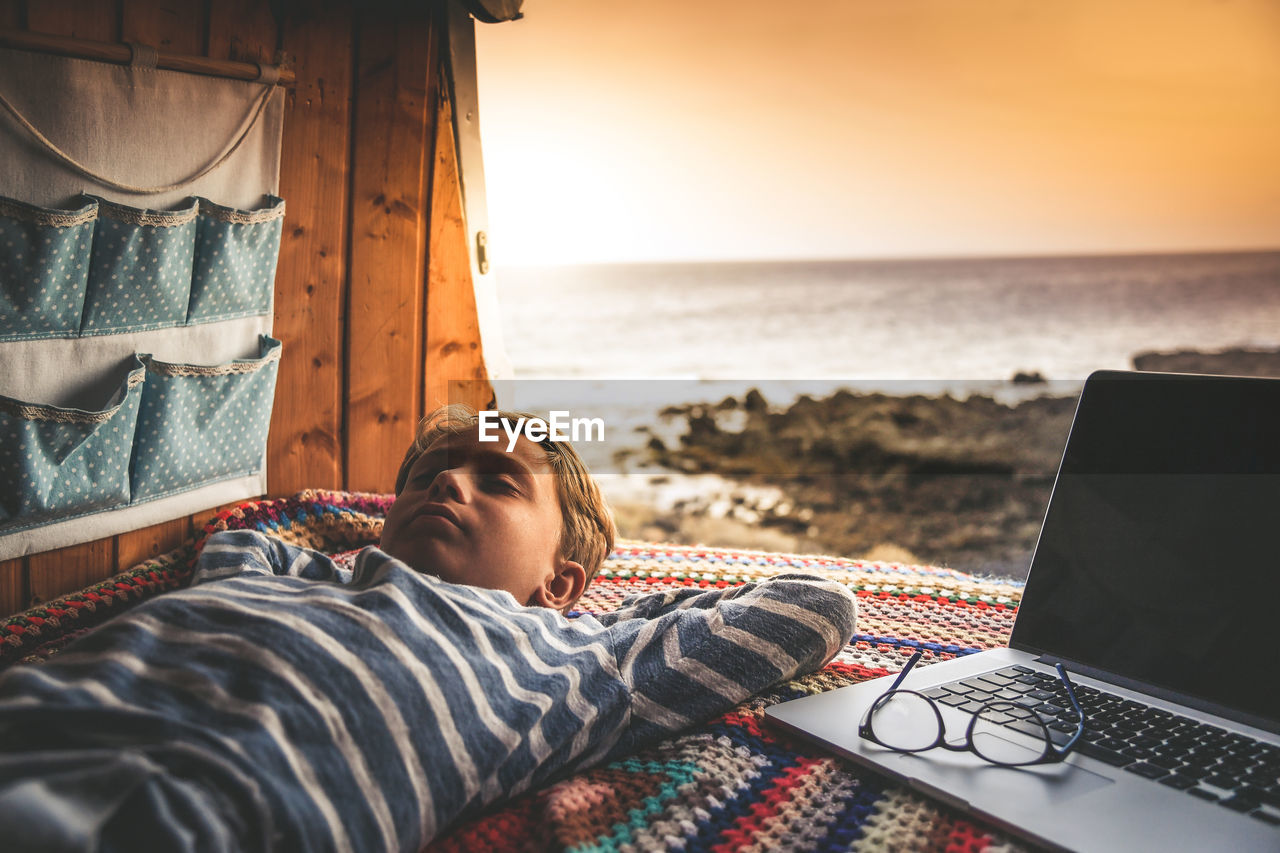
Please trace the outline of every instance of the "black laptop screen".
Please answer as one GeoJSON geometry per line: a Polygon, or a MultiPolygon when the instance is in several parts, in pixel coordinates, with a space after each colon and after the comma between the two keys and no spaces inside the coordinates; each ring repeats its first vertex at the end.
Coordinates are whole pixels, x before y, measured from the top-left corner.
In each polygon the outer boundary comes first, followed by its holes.
{"type": "Polygon", "coordinates": [[[1099,373],[1086,383],[1039,541],[1013,633],[1013,646],[1066,659],[1275,722],[1280,720],[1280,380],[1099,373]]]}

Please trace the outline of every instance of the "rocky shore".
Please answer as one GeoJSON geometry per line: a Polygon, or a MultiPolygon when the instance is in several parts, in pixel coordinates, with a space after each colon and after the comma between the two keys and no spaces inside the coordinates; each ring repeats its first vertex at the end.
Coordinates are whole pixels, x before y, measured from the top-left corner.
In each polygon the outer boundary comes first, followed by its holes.
{"type": "MultiPolygon", "coordinates": [[[[1039,376],[1020,374],[1014,380],[1027,398],[1009,406],[982,394],[967,397],[838,393],[819,399],[803,397],[780,409],[755,391],[715,403],[698,403],[669,408],[661,416],[686,422],[687,429],[678,441],[649,438],[645,461],[672,471],[671,478],[715,474],[732,484],[728,491],[706,492],[659,509],[618,508],[622,535],[667,541],[799,551],[943,565],[981,573],[1018,577],[1025,576],[1075,407],[1075,396],[1032,396],[1039,376]]],[[[1142,353],[1134,358],[1135,369],[1219,374],[1280,376],[1280,350],[1233,350],[1219,353],[1142,353]]]]}

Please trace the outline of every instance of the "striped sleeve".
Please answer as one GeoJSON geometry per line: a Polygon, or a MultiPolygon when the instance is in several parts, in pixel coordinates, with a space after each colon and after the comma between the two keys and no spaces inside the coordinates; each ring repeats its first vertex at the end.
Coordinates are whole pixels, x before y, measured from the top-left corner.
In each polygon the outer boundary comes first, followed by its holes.
{"type": "MultiPolygon", "coordinates": [[[[726,596],[718,593],[708,593],[705,589],[698,587],[683,587],[678,589],[652,594],[643,594],[628,596],[617,609],[600,614],[596,618],[601,624],[610,625],[633,619],[653,619],[678,608],[690,606],[707,608],[713,607],[726,596]]],[[[727,588],[727,596],[733,596],[751,588],[750,586],[727,588]]]]}
{"type": "Polygon", "coordinates": [[[238,530],[218,532],[209,537],[201,553],[192,582],[192,586],[235,577],[266,575],[294,577],[307,580],[326,581],[345,584],[351,582],[351,571],[339,567],[326,555],[308,549],[297,547],[255,531],[238,530]]]}
{"type": "Polygon", "coordinates": [[[610,620],[620,637],[616,648],[620,673],[632,690],[632,731],[616,752],[630,749],[698,723],[728,709],[765,688],[821,667],[847,643],[854,631],[857,600],[844,584],[806,575],[787,574],[752,584],[706,592],[683,591],[646,597],[623,607],[619,619],[610,620]]]}

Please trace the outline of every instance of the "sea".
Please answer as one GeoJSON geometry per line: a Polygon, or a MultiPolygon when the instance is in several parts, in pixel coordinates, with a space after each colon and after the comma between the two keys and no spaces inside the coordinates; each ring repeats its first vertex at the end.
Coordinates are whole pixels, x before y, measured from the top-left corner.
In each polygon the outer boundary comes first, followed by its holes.
{"type": "MultiPolygon", "coordinates": [[[[802,394],[822,396],[842,387],[865,392],[965,396],[980,392],[1010,404],[1034,395],[1075,396],[1087,375],[1097,369],[1130,369],[1136,353],[1280,347],[1280,251],[1054,257],[640,264],[507,268],[496,269],[504,345],[515,379],[494,383],[502,406],[537,412],[558,409],[601,418],[608,424],[608,441],[576,444],[614,505],[640,504],[664,510],[696,503],[729,512],[742,500],[742,486],[711,475],[676,476],[641,461],[643,445],[655,437],[669,443],[687,428],[687,421],[669,409],[692,403],[713,403],[757,389],[774,409],[787,406],[802,394]],[[1038,375],[1044,382],[1013,382],[1017,373],[1038,375]]],[[[741,415],[740,410],[716,413],[717,418],[741,415]]]]}
{"type": "MultiPolygon", "coordinates": [[[[1087,374],[1098,369],[1130,369],[1135,354],[1150,351],[1280,348],[1280,251],[1051,257],[634,264],[497,268],[496,275],[504,345],[514,379],[496,387],[502,405],[534,411],[557,408],[603,415],[617,437],[663,430],[654,413],[668,406],[721,400],[757,388],[773,408],[785,407],[802,394],[821,396],[840,388],[901,394],[987,394],[1010,404],[1033,394],[1075,395],[1087,374]],[[1016,373],[1040,376],[1046,382],[1012,383],[1016,373]]],[[[596,448],[603,460],[617,446],[596,448]]]]}
{"type": "Polygon", "coordinates": [[[1097,368],[1130,368],[1133,355],[1140,351],[1280,346],[1280,251],[1261,252],[1052,257],[590,265],[499,268],[497,274],[505,347],[517,377],[528,379],[606,379],[844,381],[1007,381],[1017,372],[1037,373],[1050,380],[1081,380],[1097,368]]]}

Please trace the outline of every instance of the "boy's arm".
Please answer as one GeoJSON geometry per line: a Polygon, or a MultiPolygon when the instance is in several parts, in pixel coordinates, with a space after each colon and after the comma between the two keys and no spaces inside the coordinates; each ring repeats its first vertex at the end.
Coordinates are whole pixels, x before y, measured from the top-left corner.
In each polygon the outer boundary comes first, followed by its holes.
{"type": "Polygon", "coordinates": [[[844,584],[811,576],[791,574],[711,592],[687,590],[635,600],[606,624],[614,624],[621,635],[616,654],[622,678],[632,687],[633,738],[619,747],[628,751],[641,742],[674,733],[727,710],[765,688],[821,667],[838,652],[853,634],[857,600],[844,584]]]}
{"type": "Polygon", "coordinates": [[[331,559],[321,553],[291,545],[255,531],[238,530],[221,532],[211,535],[201,552],[192,581],[192,585],[235,577],[258,575],[290,576],[311,580],[350,583],[351,571],[337,567],[331,559]]]}
{"type": "MultiPolygon", "coordinates": [[[[699,603],[705,607],[713,606],[720,597],[721,590],[714,590],[709,593],[707,589],[694,586],[656,593],[631,595],[626,597],[617,609],[596,615],[597,620],[606,626],[630,619],[651,619],[678,608],[699,603]]],[[[748,590],[755,585],[725,587],[722,592],[731,596],[748,590]]]]}

